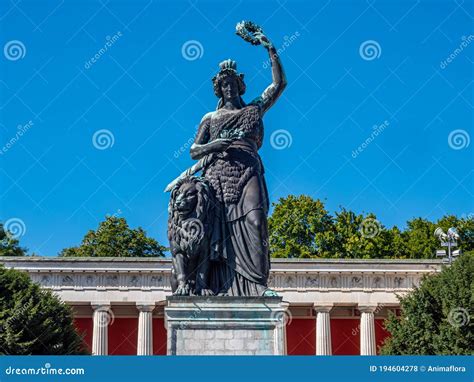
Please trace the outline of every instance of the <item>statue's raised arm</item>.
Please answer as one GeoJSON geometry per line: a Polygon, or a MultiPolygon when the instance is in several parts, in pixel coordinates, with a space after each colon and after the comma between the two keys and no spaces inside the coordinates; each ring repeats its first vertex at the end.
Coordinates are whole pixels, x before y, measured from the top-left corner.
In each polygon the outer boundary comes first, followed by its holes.
{"type": "Polygon", "coordinates": [[[261,103],[262,109],[262,113],[265,113],[276,101],[282,93],[287,84],[285,75],[282,64],[277,51],[269,39],[260,27],[253,23],[248,21],[246,22],[242,21],[236,25],[236,33],[246,41],[250,42],[253,45],[262,45],[266,48],[268,52],[272,70],[272,82],[263,92],[260,97],[253,101],[261,103]]]}

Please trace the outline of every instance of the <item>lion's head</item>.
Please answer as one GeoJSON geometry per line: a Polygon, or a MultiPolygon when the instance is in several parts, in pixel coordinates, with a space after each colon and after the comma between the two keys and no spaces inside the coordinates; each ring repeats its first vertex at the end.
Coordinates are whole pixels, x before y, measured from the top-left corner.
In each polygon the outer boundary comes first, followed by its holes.
{"type": "Polygon", "coordinates": [[[198,247],[206,233],[209,233],[212,220],[214,216],[214,207],[215,203],[210,185],[205,178],[192,176],[188,176],[178,181],[172,191],[168,209],[169,216],[168,225],[168,238],[172,247],[171,250],[174,250],[173,246],[178,247],[182,250],[188,252],[192,252],[198,247]]]}

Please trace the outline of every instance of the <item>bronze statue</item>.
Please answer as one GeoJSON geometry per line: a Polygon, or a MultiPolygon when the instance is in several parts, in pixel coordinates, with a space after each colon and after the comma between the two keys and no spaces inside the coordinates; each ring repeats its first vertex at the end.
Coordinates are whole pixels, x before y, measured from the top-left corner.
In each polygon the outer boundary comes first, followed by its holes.
{"type": "MultiPolygon", "coordinates": [[[[264,168],[258,152],[263,142],[263,115],[276,101],[286,86],[286,81],[283,69],[276,50],[260,28],[251,22],[242,22],[237,25],[237,34],[254,45],[263,45],[268,51],[272,67],[272,82],[259,97],[246,104],[242,98],[246,89],[243,74],[238,73],[236,62],[229,59],[220,63],[220,70],[212,80],[215,93],[219,100],[217,110],[206,114],[201,121],[195,140],[190,150],[191,157],[199,161],[168,186],[167,191],[176,190],[184,180],[199,171],[212,190],[212,196],[214,216],[209,238],[208,255],[205,260],[210,274],[207,285],[196,289],[192,286],[177,288],[175,294],[206,294],[210,290],[215,294],[238,296],[258,296],[275,294],[267,286],[270,264],[268,245],[267,217],[269,206],[268,194],[264,176],[264,168]]],[[[170,205],[170,212],[174,208],[170,205]]]]}

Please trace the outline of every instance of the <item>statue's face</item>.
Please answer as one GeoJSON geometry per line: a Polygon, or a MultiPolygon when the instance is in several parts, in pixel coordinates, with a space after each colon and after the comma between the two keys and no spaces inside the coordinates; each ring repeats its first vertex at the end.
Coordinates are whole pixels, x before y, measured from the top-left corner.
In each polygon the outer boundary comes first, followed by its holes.
{"type": "Polygon", "coordinates": [[[234,76],[227,76],[222,80],[221,85],[221,90],[224,100],[224,101],[231,100],[239,96],[239,91],[237,81],[234,76]]]}

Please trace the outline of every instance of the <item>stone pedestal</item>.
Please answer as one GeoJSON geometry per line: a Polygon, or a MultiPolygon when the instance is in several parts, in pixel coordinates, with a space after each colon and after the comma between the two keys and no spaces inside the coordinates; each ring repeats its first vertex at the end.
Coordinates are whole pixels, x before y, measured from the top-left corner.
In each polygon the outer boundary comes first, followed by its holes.
{"type": "Polygon", "coordinates": [[[205,297],[193,296],[187,297],[169,296],[165,309],[165,325],[167,329],[167,355],[286,355],[286,328],[288,303],[283,303],[281,297],[227,297],[221,296],[205,297]]]}

